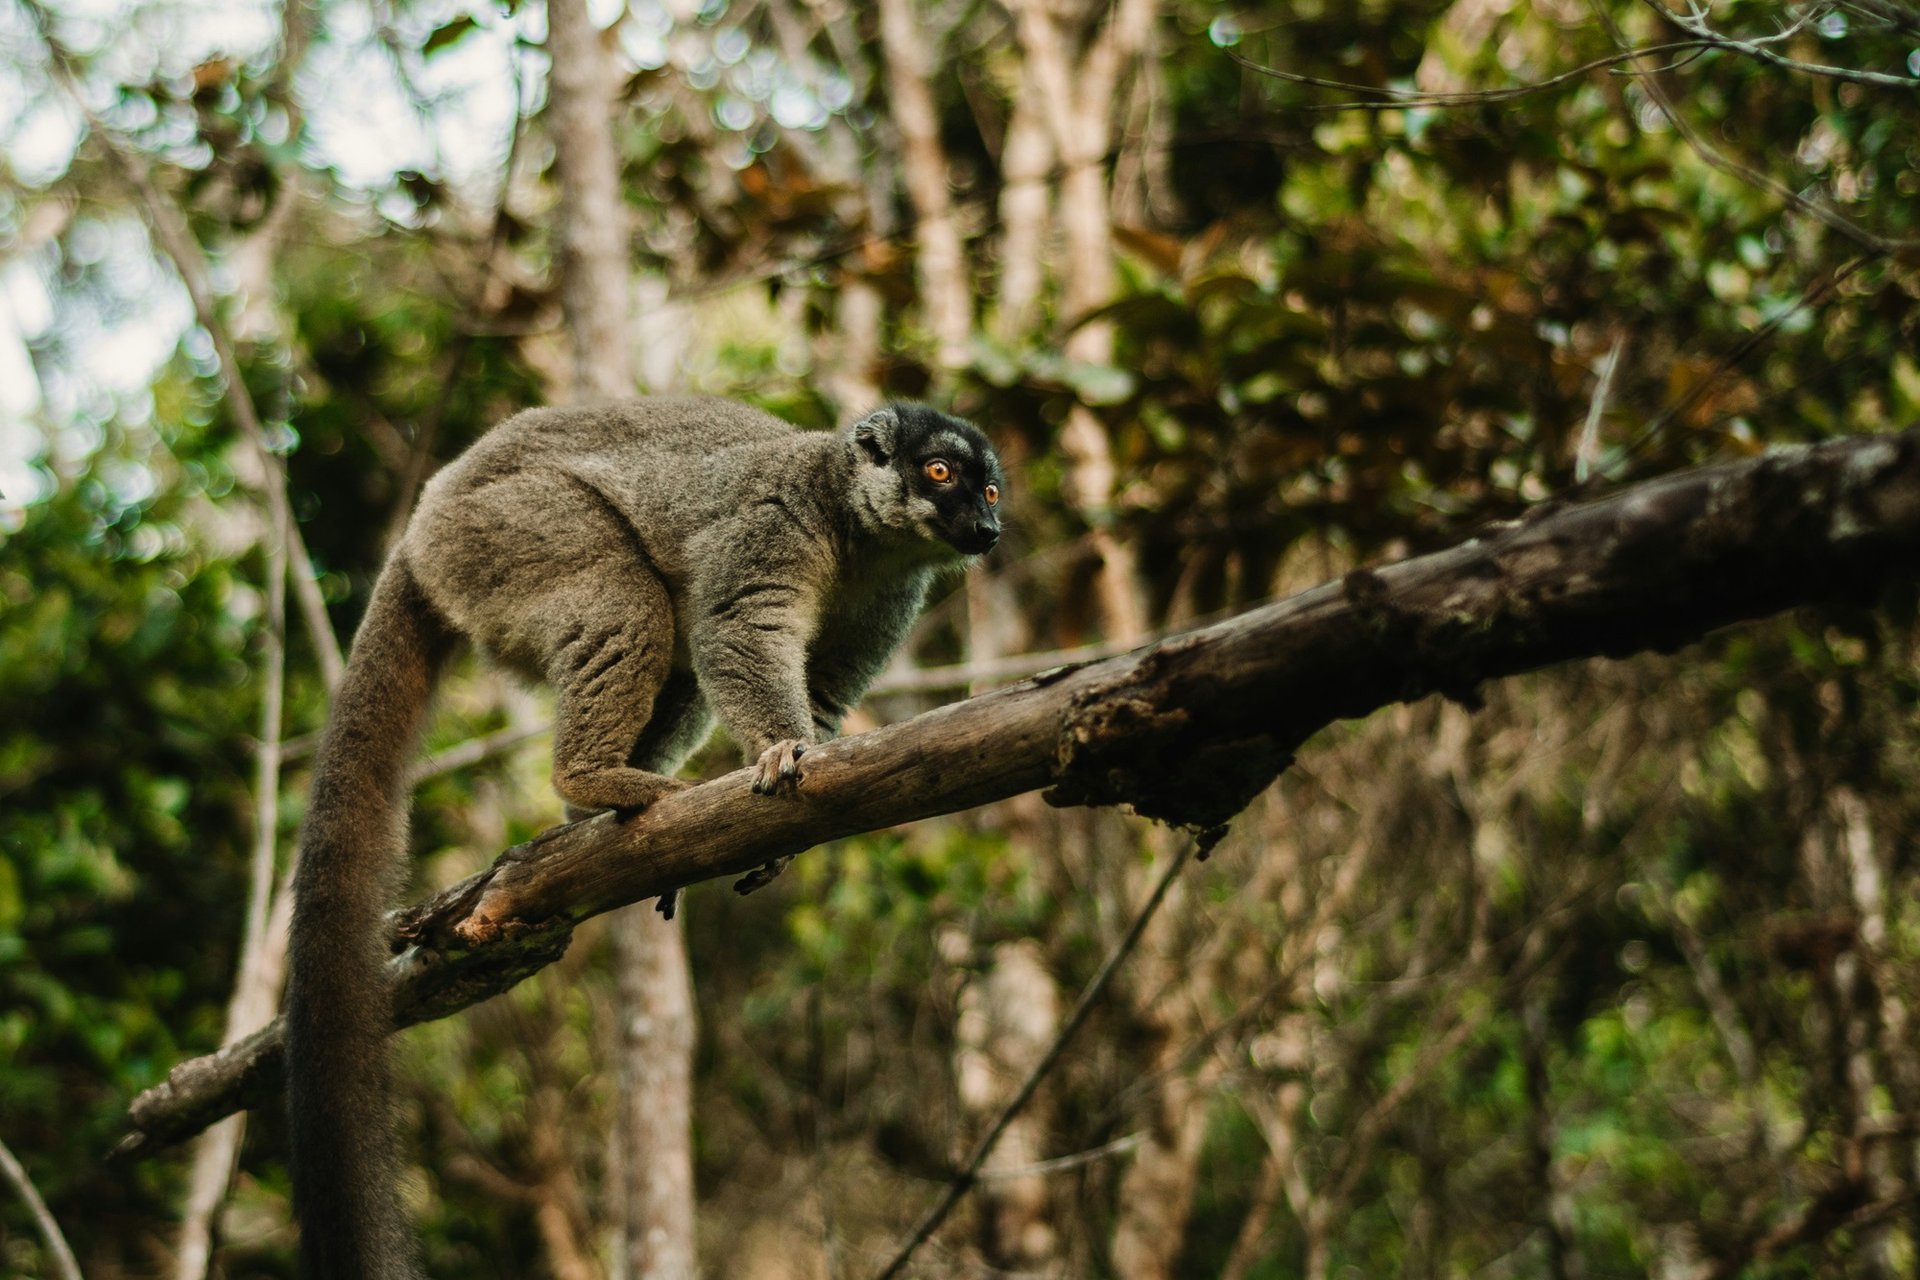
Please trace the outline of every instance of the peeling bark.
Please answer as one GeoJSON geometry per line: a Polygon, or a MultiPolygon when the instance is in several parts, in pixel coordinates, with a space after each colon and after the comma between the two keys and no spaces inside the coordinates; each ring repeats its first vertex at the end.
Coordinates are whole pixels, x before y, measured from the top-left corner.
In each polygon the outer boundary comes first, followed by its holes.
{"type": "MultiPolygon", "coordinates": [[[[1674,650],[1718,627],[1820,600],[1864,598],[1920,568],[1920,431],[1897,436],[1844,439],[1661,477],[1579,504],[1550,503],[1447,550],[1351,575],[1300,595],[1115,659],[1055,671],[892,726],[815,747],[798,797],[753,797],[747,769],[668,797],[626,823],[608,813],[557,828],[505,853],[491,868],[396,916],[396,1021],[402,1025],[446,1014],[506,988],[560,954],[575,923],[617,907],[803,851],[827,840],[966,808],[1046,786],[1057,804],[1129,803],[1146,815],[1202,828],[1222,824],[1264,786],[1312,733],[1333,722],[1438,692],[1472,704],[1478,683],[1571,659],[1674,650]]],[[[223,1053],[186,1063],[132,1104],[126,1152],[173,1142],[271,1093],[278,1070],[278,1024],[223,1053]]]]}

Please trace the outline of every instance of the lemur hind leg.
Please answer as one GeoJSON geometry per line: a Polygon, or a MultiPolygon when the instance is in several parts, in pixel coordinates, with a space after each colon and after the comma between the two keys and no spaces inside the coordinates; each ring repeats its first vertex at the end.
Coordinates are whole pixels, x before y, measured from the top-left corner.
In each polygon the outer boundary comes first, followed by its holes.
{"type": "Polygon", "coordinates": [[[715,722],[713,713],[701,694],[693,672],[682,667],[672,670],[655,698],[652,717],[630,752],[628,763],[641,770],[670,775],[676,773],[710,736],[715,722]]]}
{"type": "MultiPolygon", "coordinates": [[[[653,716],[630,754],[629,763],[643,770],[666,775],[675,774],[711,734],[715,719],[690,670],[675,669],[655,698],[653,716]]],[[[678,889],[663,894],[656,900],[656,910],[669,921],[675,916],[679,897],[678,889]]]]}
{"type": "Polygon", "coordinates": [[[546,593],[546,624],[553,641],[545,675],[558,692],[552,778],[557,793],[575,808],[636,811],[686,784],[665,774],[669,761],[636,758],[638,745],[672,736],[653,732],[671,671],[674,618],[665,588],[647,566],[609,563],[610,556],[590,572],[578,571],[546,593]]]}
{"type": "Polygon", "coordinates": [[[639,809],[683,785],[630,759],[655,716],[655,702],[669,676],[674,644],[674,612],[669,593],[626,520],[604,498],[574,477],[537,466],[477,472],[459,489],[429,493],[410,526],[402,548],[431,601],[453,624],[507,666],[552,685],[558,695],[552,778],[559,795],[576,810],[639,809]]]}

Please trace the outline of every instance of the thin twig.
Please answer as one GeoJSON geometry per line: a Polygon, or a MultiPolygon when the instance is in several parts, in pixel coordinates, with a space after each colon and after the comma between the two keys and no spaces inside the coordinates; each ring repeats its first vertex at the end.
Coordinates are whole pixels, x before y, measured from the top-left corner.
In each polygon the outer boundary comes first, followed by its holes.
{"type": "Polygon", "coordinates": [[[1626,337],[1624,330],[1616,334],[1607,355],[1602,360],[1588,414],[1576,451],[1574,477],[1576,483],[1585,483],[1597,454],[1599,426],[1607,404],[1626,337]]]}
{"type": "Polygon", "coordinates": [[[410,773],[410,785],[417,786],[428,780],[469,767],[510,751],[550,731],[552,727],[551,721],[542,720],[512,726],[470,739],[433,754],[420,762],[410,773]]]}
{"type": "MultiPolygon", "coordinates": [[[[1888,255],[1920,245],[1917,239],[1894,239],[1878,235],[1824,203],[1803,196],[1772,177],[1719,151],[1680,114],[1656,75],[1645,75],[1638,81],[1651,100],[1691,149],[1709,166],[1770,195],[1814,219],[1873,254],[1888,255]]],[[[1622,49],[1633,48],[1611,16],[1596,0],[1590,0],[1590,8],[1622,49]]],[[[1632,50],[1639,56],[1646,50],[1632,50]]]]}
{"type": "MultiPolygon", "coordinates": [[[[1326,104],[1303,104],[1300,109],[1312,111],[1391,110],[1426,107],[1438,108],[1508,101],[1551,89],[1594,71],[1649,55],[1679,51],[1699,51],[1715,46],[1716,42],[1704,37],[1626,50],[1594,60],[1544,80],[1504,88],[1443,93],[1431,93],[1328,79],[1266,66],[1233,52],[1228,55],[1243,67],[1270,78],[1307,86],[1378,95],[1382,101],[1354,101],[1326,104]]],[[[1629,71],[1624,74],[1646,74],[1642,71],[1629,71]]]]}
{"type": "MultiPolygon", "coordinates": [[[[270,530],[265,539],[266,624],[262,631],[260,729],[255,748],[254,843],[239,959],[220,1047],[229,1047],[263,1026],[272,1018],[282,975],[278,966],[270,963],[273,896],[278,838],[285,671],[286,590],[289,567],[284,526],[270,530]]],[[[173,1271],[175,1280],[202,1280],[211,1265],[213,1241],[212,1220],[227,1195],[245,1127],[246,1113],[240,1113],[207,1130],[195,1148],[173,1271]]]]}
{"type": "Polygon", "coordinates": [[[1149,637],[1129,642],[1109,642],[1066,649],[1015,654],[972,662],[925,668],[911,668],[880,677],[868,692],[870,697],[967,689],[971,687],[1009,683],[1055,669],[1110,657],[1138,648],[1160,637],[1149,637]]]}
{"type": "Polygon", "coordinates": [[[263,635],[260,735],[256,747],[254,841],[242,947],[243,965],[251,965],[264,942],[270,910],[278,840],[280,779],[282,764],[280,748],[284,725],[286,589],[290,568],[285,527],[275,529],[266,540],[265,584],[267,591],[267,617],[263,635]]]}
{"type": "MultiPolygon", "coordinates": [[[[1125,653],[1273,601],[1270,596],[1182,619],[1179,625],[1156,630],[1127,641],[1108,641],[1063,649],[1011,654],[981,661],[901,670],[881,676],[867,692],[868,697],[970,689],[977,685],[1003,684],[1125,653]]],[[[922,630],[936,611],[931,609],[921,620],[922,630]]]]}
{"type": "Polygon", "coordinates": [[[981,1168],[999,1139],[1036,1092],[1111,981],[1120,966],[1131,953],[1199,842],[1190,839],[1174,854],[1128,930],[1086,988],[1044,1054],[973,1151],[965,1165],[952,1177],[943,1196],[925,1215],[913,1233],[876,1280],[891,1280],[901,1274],[915,1252],[932,1236],[966,1192],[981,1180],[981,1168]]]}
{"type": "Polygon", "coordinates": [[[1810,7],[1798,22],[1776,36],[1749,40],[1734,39],[1713,29],[1706,22],[1706,10],[1690,1],[1688,12],[1684,15],[1669,9],[1659,0],[1642,0],[1646,5],[1661,17],[1705,43],[1781,68],[1801,73],[1869,85],[1913,90],[1920,87],[1920,79],[1911,76],[1897,75],[1803,62],[1775,52],[1766,46],[1794,33],[1812,17],[1816,10],[1810,7]]]}
{"type": "Polygon", "coordinates": [[[21,1164],[4,1142],[0,1142],[0,1171],[28,1208],[51,1256],[59,1280],[82,1280],[82,1274],[75,1256],[56,1221],[21,1164]]]}
{"type": "Polygon", "coordinates": [[[984,1183],[1011,1181],[1066,1171],[1134,1150],[1147,1140],[1146,1132],[1135,1132],[1097,1147],[1064,1156],[1013,1167],[984,1170],[978,1174],[978,1181],[984,1183]]]}
{"type": "Polygon", "coordinates": [[[1920,12],[1895,3],[1891,0],[1842,0],[1840,7],[1866,18],[1879,26],[1912,35],[1920,36],[1920,12]]]}
{"type": "Polygon", "coordinates": [[[1747,336],[1686,391],[1649,420],[1620,454],[1620,461],[1632,460],[1669,425],[1694,407],[1755,350],[1774,335],[1790,318],[1809,307],[1824,305],[1841,283],[1871,260],[1867,254],[1853,258],[1809,284],[1792,305],[1779,312],[1747,336]]]}

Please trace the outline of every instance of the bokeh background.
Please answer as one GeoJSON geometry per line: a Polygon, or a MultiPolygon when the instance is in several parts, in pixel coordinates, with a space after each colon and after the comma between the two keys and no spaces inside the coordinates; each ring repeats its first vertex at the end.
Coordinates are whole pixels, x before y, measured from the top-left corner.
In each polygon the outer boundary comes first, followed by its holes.
{"type": "MultiPolygon", "coordinates": [[[[1628,0],[1418,0],[1217,4],[1171,0],[593,0],[626,252],[601,285],[627,302],[632,387],[731,394],[824,428],[891,396],[925,397],[982,422],[1008,457],[1010,535],[971,581],[950,583],[860,721],[892,721],[1081,647],[1124,646],[1452,539],[1553,496],[1829,434],[1897,431],[1920,416],[1920,12],[1906,0],[1717,3],[1700,18],[1628,0]]],[[[0,0],[0,1132],[93,1278],[293,1275],[282,1124],[266,1112],[216,1145],[109,1162],[128,1099],[272,1004],[278,900],[333,657],[421,480],[495,420],[579,387],[561,279],[572,208],[557,176],[548,13],[538,0],[0,0]]],[[[1912,593],[1747,626],[1680,653],[1571,667],[1487,688],[1484,709],[1424,701],[1322,734],[1178,889],[957,1214],[914,1259],[924,1277],[1905,1276],[1920,1268],[1920,919],[1912,906],[1920,812],[1912,593]]],[[[1044,1048],[1180,839],[1119,813],[1053,810],[1029,798],[812,852],[764,894],[690,893],[693,1240],[705,1276],[864,1278],[885,1261],[1044,1048]]],[[[596,1280],[661,1274],[625,1244],[630,1166],[650,1139],[630,1111],[633,994],[612,935],[658,924],[644,908],[584,927],[566,959],[503,998],[399,1040],[411,1203],[432,1275],[596,1280]]],[[[415,807],[415,893],[450,882],[560,818],[545,776],[544,700],[466,663],[444,693],[415,807]]],[[[22,1198],[0,1196],[0,1275],[61,1275],[22,1198]]],[[[735,766],[718,741],[694,771],[735,766]]]]}

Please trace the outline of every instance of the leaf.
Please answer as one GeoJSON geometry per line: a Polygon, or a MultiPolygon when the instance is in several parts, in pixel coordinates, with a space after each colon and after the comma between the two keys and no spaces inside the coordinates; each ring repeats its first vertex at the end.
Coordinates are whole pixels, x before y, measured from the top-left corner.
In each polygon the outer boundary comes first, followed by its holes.
{"type": "Polygon", "coordinates": [[[1901,353],[1895,355],[1891,368],[1891,378],[1900,403],[1898,416],[1902,420],[1910,420],[1920,415],[1920,366],[1908,355],[1901,353]]]}
{"type": "Polygon", "coordinates": [[[1136,381],[1130,371],[1112,366],[1071,361],[1064,370],[1065,379],[1080,400],[1090,406],[1110,405],[1122,402],[1132,395],[1136,381]]]}
{"type": "Polygon", "coordinates": [[[1172,236],[1140,227],[1117,223],[1112,228],[1115,239],[1128,251],[1166,276],[1177,276],[1180,270],[1184,248],[1183,242],[1172,236]]]}
{"type": "Polygon", "coordinates": [[[1069,332],[1098,321],[1106,321],[1133,335],[1174,337],[1191,336],[1197,332],[1193,315],[1176,300],[1159,293],[1141,293],[1127,296],[1080,314],[1071,321],[1069,332]]]}

